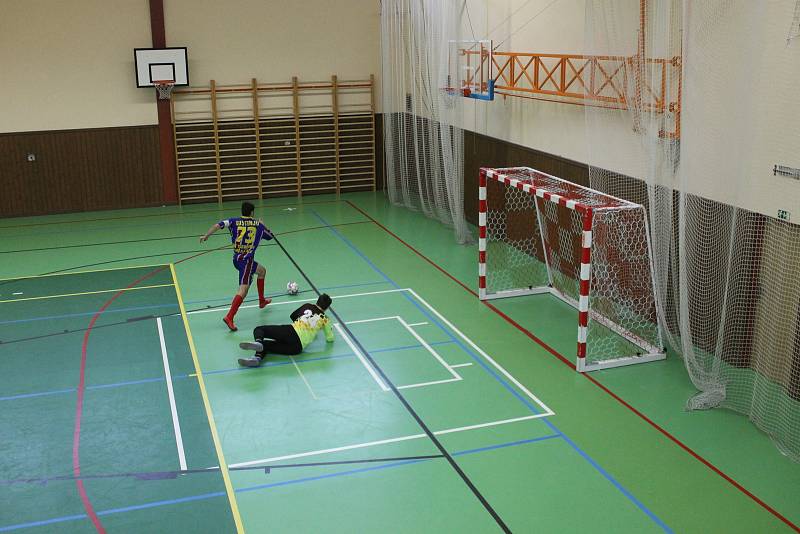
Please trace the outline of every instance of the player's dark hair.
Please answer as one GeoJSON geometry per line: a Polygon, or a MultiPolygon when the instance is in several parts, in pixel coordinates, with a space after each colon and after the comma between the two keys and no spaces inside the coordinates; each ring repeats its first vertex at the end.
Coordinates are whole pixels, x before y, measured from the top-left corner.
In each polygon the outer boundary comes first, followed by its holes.
{"type": "Polygon", "coordinates": [[[247,217],[251,216],[254,210],[254,206],[252,203],[248,202],[243,202],[241,208],[241,212],[243,216],[247,217]]]}
{"type": "Polygon", "coordinates": [[[328,309],[332,302],[331,298],[328,294],[324,293],[319,296],[316,304],[320,309],[324,311],[328,309]]]}

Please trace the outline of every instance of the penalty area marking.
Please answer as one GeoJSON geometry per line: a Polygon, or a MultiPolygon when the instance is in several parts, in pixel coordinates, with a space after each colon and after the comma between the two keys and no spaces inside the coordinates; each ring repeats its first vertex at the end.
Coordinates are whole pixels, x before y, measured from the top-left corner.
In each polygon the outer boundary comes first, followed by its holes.
{"type": "MultiPolygon", "coordinates": [[[[496,369],[508,380],[533,401],[544,411],[544,415],[554,415],[553,411],[498,363],[479,347],[432,306],[420,296],[412,288],[399,288],[387,290],[331,296],[334,300],[339,299],[360,297],[396,293],[408,293],[422,305],[435,315],[438,319],[484,359],[496,369]]],[[[269,306],[292,305],[297,305],[303,301],[296,300],[292,301],[274,302],[269,306]]],[[[220,311],[215,309],[189,311],[186,315],[215,312],[220,311]]],[[[358,356],[360,354],[354,348],[347,336],[342,336],[358,356]]],[[[239,308],[255,308],[257,304],[239,308]]],[[[382,387],[386,387],[384,383],[382,387]]]]}

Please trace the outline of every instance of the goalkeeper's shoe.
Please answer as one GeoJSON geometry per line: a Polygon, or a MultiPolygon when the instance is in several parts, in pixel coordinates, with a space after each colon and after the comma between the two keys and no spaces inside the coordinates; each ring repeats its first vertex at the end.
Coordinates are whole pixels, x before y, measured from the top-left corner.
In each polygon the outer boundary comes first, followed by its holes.
{"type": "Polygon", "coordinates": [[[254,357],[246,358],[238,358],[238,362],[241,366],[248,367],[259,367],[262,361],[262,357],[257,355],[252,356],[254,357]]]}
{"type": "Polygon", "coordinates": [[[262,343],[257,341],[252,342],[241,342],[239,345],[241,349],[248,350],[252,350],[259,354],[263,352],[264,348],[262,343]]]}

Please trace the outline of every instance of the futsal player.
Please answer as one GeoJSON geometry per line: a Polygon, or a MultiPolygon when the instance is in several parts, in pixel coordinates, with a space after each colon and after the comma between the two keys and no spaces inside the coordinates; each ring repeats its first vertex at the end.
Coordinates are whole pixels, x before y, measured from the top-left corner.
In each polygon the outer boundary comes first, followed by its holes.
{"type": "Polygon", "coordinates": [[[249,202],[243,202],[241,208],[242,216],[222,220],[211,226],[204,236],[199,239],[201,243],[207,241],[208,237],[218,230],[225,228],[229,230],[233,247],[233,264],[239,275],[239,288],[233,299],[229,310],[223,321],[231,331],[237,331],[234,321],[234,317],[247,294],[254,274],[257,276],[257,285],[259,301],[259,308],[263,308],[272,301],[264,296],[264,287],[266,271],[265,267],[257,263],[254,258],[256,250],[262,238],[269,240],[273,239],[273,235],[264,225],[262,221],[253,219],[254,205],[249,202]]]}
{"type": "Polygon", "coordinates": [[[325,314],[332,302],[331,296],[322,293],[315,304],[307,303],[291,313],[290,317],[293,322],[287,325],[263,325],[254,329],[254,342],[240,342],[240,348],[255,351],[255,356],[248,358],[239,358],[239,365],[250,367],[258,367],[267,353],[273,353],[287,355],[296,355],[301,353],[316,337],[320,329],[324,330],[325,340],[329,343],[334,341],[333,331],[330,320],[325,314]]]}

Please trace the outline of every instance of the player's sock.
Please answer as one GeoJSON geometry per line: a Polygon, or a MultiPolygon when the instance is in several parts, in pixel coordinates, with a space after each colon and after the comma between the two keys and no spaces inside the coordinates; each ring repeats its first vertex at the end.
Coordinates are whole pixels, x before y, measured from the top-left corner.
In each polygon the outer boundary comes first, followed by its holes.
{"type": "Polygon", "coordinates": [[[263,308],[271,302],[271,299],[264,297],[264,290],[265,278],[257,278],[257,285],[259,301],[259,308],[263,308]]]}
{"type": "Polygon", "coordinates": [[[233,319],[239,308],[243,300],[241,296],[237,294],[234,297],[232,301],[231,307],[227,315],[222,319],[231,331],[235,331],[238,329],[233,322],[233,319]]]}

